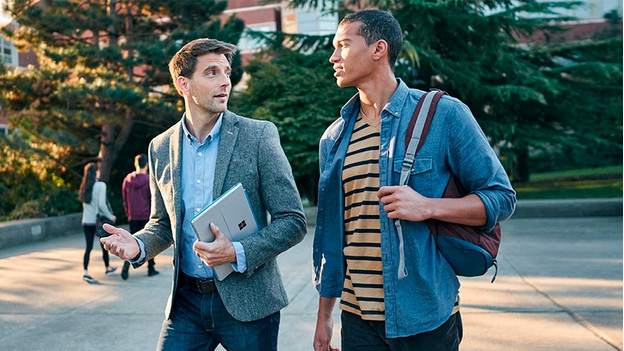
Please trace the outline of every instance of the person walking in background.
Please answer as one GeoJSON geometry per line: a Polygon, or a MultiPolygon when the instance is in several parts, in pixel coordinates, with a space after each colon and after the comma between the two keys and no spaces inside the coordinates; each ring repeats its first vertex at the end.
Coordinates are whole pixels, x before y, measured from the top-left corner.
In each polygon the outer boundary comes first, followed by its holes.
{"type": "MultiPolygon", "coordinates": [[[[82,279],[91,284],[98,283],[95,279],[88,274],[88,267],[96,230],[97,216],[104,216],[114,223],[117,219],[112,213],[108,205],[106,197],[107,188],[105,183],[98,180],[99,176],[99,170],[96,163],[92,162],[85,165],[79,192],[79,198],[83,206],[82,224],[86,243],[86,247],[83,259],[83,267],[84,271],[82,279]]],[[[105,266],[105,274],[109,275],[115,272],[118,268],[109,266],[109,256],[108,252],[100,242],[102,250],[102,255],[105,266]]]]}
{"type": "Polygon", "coordinates": [[[306,234],[306,225],[301,202],[288,161],[281,146],[276,126],[268,121],[252,120],[226,110],[231,88],[231,62],[237,46],[212,39],[193,40],[181,48],[169,62],[170,72],[177,91],[184,98],[185,112],[180,121],[151,141],[148,154],[149,174],[152,193],[152,211],[146,227],[133,236],[123,229],[105,225],[105,229],[113,235],[100,239],[110,252],[138,266],[174,244],[174,267],[172,288],[157,350],[213,350],[220,344],[229,351],[253,351],[276,350],[281,310],[288,302],[276,259],[278,255],[301,241],[306,234]],[[260,230],[239,241],[231,242],[214,223],[208,228],[215,236],[213,243],[197,241],[190,221],[214,200],[239,182],[243,185],[260,230]],[[213,267],[229,263],[234,271],[222,280],[215,279],[213,267]]]}
{"type": "MultiPolygon", "coordinates": [[[[150,213],[150,203],[151,195],[149,186],[148,165],[148,159],[146,154],[140,154],[135,157],[134,162],[135,170],[127,175],[124,179],[122,186],[122,193],[124,209],[129,221],[129,225],[130,233],[134,234],[143,228],[148,221],[150,213]]],[[[160,273],[155,268],[154,258],[148,259],[148,276],[154,276],[160,273]]],[[[123,266],[121,275],[122,279],[127,280],[129,272],[130,263],[126,260],[123,266]]]]}
{"type": "Polygon", "coordinates": [[[397,186],[405,153],[405,138],[412,115],[424,92],[410,88],[394,75],[394,67],[402,45],[402,31],[398,22],[389,13],[377,10],[363,10],[346,16],[340,23],[333,40],[334,51],[329,60],[333,65],[338,87],[356,86],[358,93],[341,109],[340,116],[322,135],[319,148],[320,175],[318,208],[313,255],[316,288],[320,294],[314,345],[315,351],[330,351],[333,321],[331,316],[336,300],[340,297],[342,351],[412,350],[427,351],[440,350],[449,351],[458,350],[462,335],[462,324],[459,309],[459,282],[452,268],[436,248],[436,243],[424,220],[433,219],[491,230],[497,223],[511,217],[515,207],[515,193],[503,168],[469,109],[459,100],[446,96],[440,99],[427,136],[415,160],[408,186],[397,186]],[[440,198],[452,173],[470,194],[461,198],[440,198]],[[394,224],[395,218],[402,221],[404,247],[394,224]],[[403,256],[406,270],[399,264],[403,256]]]}

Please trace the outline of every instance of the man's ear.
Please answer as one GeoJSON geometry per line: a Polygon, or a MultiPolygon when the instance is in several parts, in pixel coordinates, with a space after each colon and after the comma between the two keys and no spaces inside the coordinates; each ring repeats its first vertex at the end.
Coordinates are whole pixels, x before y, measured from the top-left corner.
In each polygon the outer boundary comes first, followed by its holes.
{"type": "Polygon", "coordinates": [[[374,45],[373,59],[375,60],[379,60],[383,58],[388,56],[388,44],[385,40],[381,39],[372,45],[374,45]]]}
{"type": "Polygon", "coordinates": [[[178,75],[176,82],[176,86],[179,92],[183,95],[185,95],[189,90],[189,80],[187,77],[179,76],[178,75]]]}

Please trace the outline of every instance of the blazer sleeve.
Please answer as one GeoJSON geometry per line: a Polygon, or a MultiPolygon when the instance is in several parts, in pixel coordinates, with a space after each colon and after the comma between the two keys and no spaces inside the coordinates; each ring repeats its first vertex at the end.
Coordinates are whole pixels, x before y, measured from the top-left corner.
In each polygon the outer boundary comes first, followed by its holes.
{"type": "Polygon", "coordinates": [[[258,168],[260,183],[260,196],[265,207],[271,216],[271,223],[256,234],[241,240],[247,260],[247,269],[244,274],[250,275],[263,264],[275,259],[281,253],[303,240],[306,233],[306,224],[301,201],[294,179],[290,165],[280,145],[278,131],[274,124],[266,123],[260,134],[260,143],[257,156],[258,160],[258,168]]]}
{"type": "Polygon", "coordinates": [[[145,258],[132,266],[138,267],[146,261],[154,257],[169,247],[173,242],[173,237],[170,217],[166,210],[165,201],[158,185],[157,178],[164,170],[156,168],[155,161],[156,159],[153,140],[149,148],[148,157],[151,197],[151,209],[149,221],[143,229],[134,235],[143,242],[145,246],[145,258]]]}

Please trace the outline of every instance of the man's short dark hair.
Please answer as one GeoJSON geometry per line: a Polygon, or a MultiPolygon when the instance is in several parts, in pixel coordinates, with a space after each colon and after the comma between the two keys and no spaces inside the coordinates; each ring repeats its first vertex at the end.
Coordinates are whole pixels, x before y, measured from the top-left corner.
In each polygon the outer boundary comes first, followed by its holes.
{"type": "Polygon", "coordinates": [[[382,39],[388,43],[388,53],[390,66],[393,71],[397,59],[402,47],[402,30],[399,23],[392,15],[387,12],[375,9],[365,9],[347,15],[339,24],[361,22],[358,34],[364,37],[366,44],[369,46],[375,42],[382,39]]]}
{"type": "Polygon", "coordinates": [[[144,168],[147,164],[148,160],[147,155],[143,154],[140,154],[136,156],[134,161],[135,163],[135,167],[137,166],[140,168],[144,168]]]}
{"type": "Polygon", "coordinates": [[[231,65],[233,56],[237,49],[235,45],[223,42],[215,39],[205,38],[201,38],[192,41],[183,46],[172,58],[169,63],[169,69],[175,87],[178,76],[191,77],[195,70],[197,63],[197,58],[208,53],[223,54],[231,65]]]}

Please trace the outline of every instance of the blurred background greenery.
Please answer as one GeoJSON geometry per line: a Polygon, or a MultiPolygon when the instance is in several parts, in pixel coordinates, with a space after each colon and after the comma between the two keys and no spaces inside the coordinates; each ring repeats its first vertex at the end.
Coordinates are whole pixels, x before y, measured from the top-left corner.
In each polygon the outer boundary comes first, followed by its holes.
{"type": "MultiPolygon", "coordinates": [[[[227,10],[227,1],[199,0],[111,0],[99,2],[79,2],[75,0],[49,0],[37,2],[5,2],[5,10],[20,26],[6,26],[1,33],[22,50],[33,50],[38,63],[23,70],[0,65],[0,106],[12,129],[0,139],[0,220],[59,215],[82,210],[76,195],[85,163],[99,161],[103,180],[109,183],[109,196],[114,212],[122,218],[121,181],[132,169],[133,155],[146,152],[149,141],[181,118],[183,106],[170,81],[166,62],[183,44],[197,37],[211,37],[234,43],[252,39],[262,43],[261,49],[244,64],[238,55],[233,63],[233,84],[241,82],[232,93],[229,109],[235,113],[276,123],[300,191],[306,203],[315,204],[318,173],[317,143],[324,130],[339,114],[340,107],[357,91],[337,88],[329,61],[332,35],[308,35],[246,30],[243,21],[227,10]]],[[[565,15],[569,10],[589,5],[585,1],[483,0],[447,1],[423,0],[397,1],[388,0],[346,1],[287,0],[292,7],[316,7],[339,18],[361,7],[375,7],[391,12],[404,28],[404,47],[395,71],[410,87],[424,89],[439,88],[468,104],[509,174],[520,199],[622,197],[622,18],[616,10],[605,14],[600,27],[581,39],[567,34],[574,31],[575,18],[565,15]]]]}

